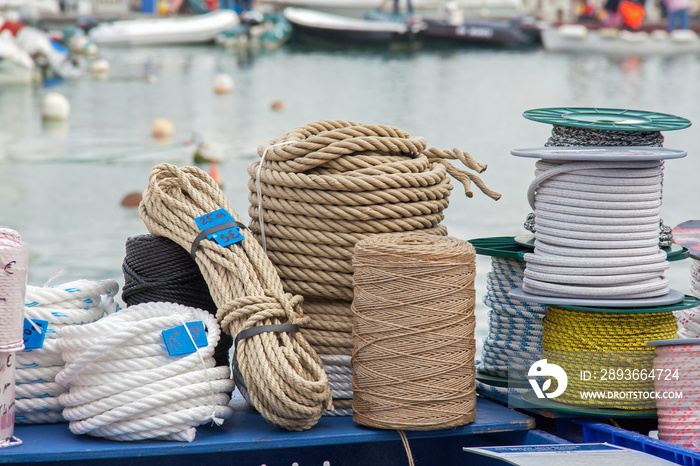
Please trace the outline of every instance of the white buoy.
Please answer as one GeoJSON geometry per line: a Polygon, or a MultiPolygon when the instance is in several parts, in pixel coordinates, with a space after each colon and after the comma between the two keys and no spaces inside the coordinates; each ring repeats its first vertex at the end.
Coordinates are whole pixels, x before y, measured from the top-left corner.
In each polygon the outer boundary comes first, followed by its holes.
{"type": "Polygon", "coordinates": [[[166,139],[174,137],[174,127],[173,123],[169,120],[165,118],[158,118],[153,121],[152,127],[152,136],[156,139],[166,139]]]}
{"type": "Polygon", "coordinates": [[[98,58],[91,62],[89,68],[91,72],[95,75],[100,76],[105,76],[109,73],[110,69],[110,65],[108,61],[102,58],[98,58]]]}
{"type": "Polygon", "coordinates": [[[50,92],[45,95],[42,101],[42,115],[44,119],[53,120],[64,120],[68,119],[70,112],[70,104],[66,97],[61,94],[53,92],[50,92]]]}
{"type": "Polygon", "coordinates": [[[218,94],[224,94],[233,92],[234,88],[234,82],[231,76],[222,73],[215,76],[214,83],[214,92],[218,94]]]}

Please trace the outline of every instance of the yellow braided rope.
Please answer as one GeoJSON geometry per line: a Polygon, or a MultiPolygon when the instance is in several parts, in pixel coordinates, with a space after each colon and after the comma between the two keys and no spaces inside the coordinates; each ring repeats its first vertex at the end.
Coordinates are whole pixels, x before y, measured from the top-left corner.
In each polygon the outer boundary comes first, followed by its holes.
{"type": "Polygon", "coordinates": [[[581,311],[550,306],[545,317],[542,344],[544,358],[564,369],[568,377],[568,388],[555,401],[572,404],[633,410],[655,409],[655,399],[651,397],[645,398],[641,392],[654,392],[654,380],[650,377],[654,355],[654,348],[646,346],[647,341],[675,338],[677,328],[676,320],[672,312],[642,313],[614,313],[581,311]],[[618,393],[619,398],[585,398],[580,395],[584,392],[618,393]]]}

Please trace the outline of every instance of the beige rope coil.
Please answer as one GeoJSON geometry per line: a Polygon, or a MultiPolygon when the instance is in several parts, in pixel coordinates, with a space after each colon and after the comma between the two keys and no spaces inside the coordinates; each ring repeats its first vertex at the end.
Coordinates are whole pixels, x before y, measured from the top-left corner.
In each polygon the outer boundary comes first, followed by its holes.
{"type": "Polygon", "coordinates": [[[301,326],[302,333],[319,355],[352,355],[353,339],[352,332],[353,318],[350,301],[317,299],[310,298],[304,300],[304,311],[309,320],[301,326]]]}
{"type": "Polygon", "coordinates": [[[354,316],[353,387],[354,422],[373,427],[408,430],[430,430],[460,426],[473,421],[476,417],[474,314],[475,298],[474,279],[476,270],[474,249],[469,243],[450,237],[441,237],[415,232],[373,236],[357,243],[353,257],[355,292],[352,308],[354,316]]]}
{"type": "MultiPolygon", "coordinates": [[[[305,430],[315,425],[324,409],[333,409],[326,375],[321,361],[314,350],[299,332],[279,332],[267,331],[241,340],[237,345],[237,363],[252,404],[270,423],[289,430],[305,430]]],[[[235,338],[241,331],[263,325],[295,324],[303,325],[306,321],[301,308],[302,297],[284,293],[281,282],[272,264],[251,233],[242,229],[244,241],[225,248],[212,241],[205,240],[199,243],[195,258],[218,309],[217,318],[223,330],[235,338]]],[[[153,168],[138,212],[151,233],[169,238],[189,251],[194,240],[200,232],[195,222],[195,218],[221,208],[226,209],[236,221],[241,221],[214,180],[198,167],[177,167],[163,163],[153,168]]]]}
{"type": "Polygon", "coordinates": [[[447,235],[447,229],[441,224],[452,187],[448,174],[463,183],[467,196],[472,197],[471,182],[495,200],[501,196],[487,188],[477,175],[453,166],[447,160],[458,160],[471,170],[483,172],[487,166],[476,161],[470,154],[459,149],[445,151],[427,147],[426,141],[392,126],[364,124],[340,120],[320,120],[299,127],[279,137],[261,144],[257,150],[262,160],[249,166],[250,228],[261,240],[278,271],[287,291],[309,297],[351,301],[353,297],[351,260],[354,244],[373,234],[420,230],[424,232],[442,236],[447,235]]]}

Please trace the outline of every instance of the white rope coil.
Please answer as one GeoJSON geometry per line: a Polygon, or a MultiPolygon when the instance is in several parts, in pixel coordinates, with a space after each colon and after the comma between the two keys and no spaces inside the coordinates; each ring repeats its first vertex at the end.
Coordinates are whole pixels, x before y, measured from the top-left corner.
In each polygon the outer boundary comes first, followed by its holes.
{"type": "MultiPolygon", "coordinates": [[[[196,433],[195,427],[210,421],[219,424],[232,415],[232,408],[228,406],[234,385],[228,366],[215,367],[213,354],[221,332],[214,316],[203,310],[172,303],[144,303],[128,307],[91,324],[66,328],[58,344],[67,365],[56,377],[57,382],[63,384],[70,383],[70,391],[58,397],[65,407],[63,414],[70,422],[70,432],[123,441],[153,439],[192,441],[196,433]],[[194,353],[176,356],[169,356],[161,331],[181,326],[200,320],[206,330],[207,346],[198,348],[194,353]],[[143,354],[150,361],[142,366],[143,354]],[[154,365],[156,358],[160,364],[154,365]]],[[[186,327],[184,339],[192,339],[192,335],[186,327]]]]}
{"type": "Polygon", "coordinates": [[[522,288],[526,293],[555,297],[600,299],[633,299],[660,296],[669,293],[669,280],[663,275],[669,266],[665,255],[658,247],[661,199],[662,161],[621,162],[568,162],[539,160],[536,165],[536,176],[528,191],[528,199],[535,212],[535,251],[524,256],[527,263],[522,288]]]}
{"type": "Polygon", "coordinates": [[[653,367],[655,374],[654,384],[655,390],[664,396],[657,397],[656,403],[658,419],[659,439],[690,448],[700,450],[700,363],[700,345],[669,345],[657,347],[653,367]]]}
{"type": "Polygon", "coordinates": [[[76,280],[65,284],[48,287],[26,286],[24,315],[28,319],[46,321],[44,341],[40,348],[26,349],[17,353],[16,388],[16,424],[24,424],[65,422],[62,413],[63,407],[58,400],[59,395],[69,390],[67,386],[63,386],[54,382],[56,374],[64,368],[64,362],[57,344],[64,329],[74,325],[88,324],[118,310],[118,306],[114,299],[118,291],[118,283],[113,280],[96,281],[88,280],[76,280]]]}
{"type": "Polygon", "coordinates": [[[510,299],[508,292],[521,286],[525,265],[524,260],[492,257],[492,270],[487,276],[487,293],[482,300],[489,308],[489,334],[483,341],[482,356],[477,367],[481,373],[504,378],[523,378],[532,364],[541,358],[542,350],[541,342],[543,325],[542,320],[546,312],[546,306],[510,299]]]}
{"type": "MultiPolygon", "coordinates": [[[[695,307],[674,312],[678,323],[678,338],[696,338],[700,337],[700,306],[695,307]]],[[[691,264],[690,269],[690,291],[692,295],[700,299],[700,260],[694,259],[691,264]]]]}
{"type": "Polygon", "coordinates": [[[7,228],[0,228],[0,273],[0,312],[0,351],[15,351],[23,348],[23,311],[28,261],[28,244],[22,242],[21,236],[15,231],[7,228]]]}

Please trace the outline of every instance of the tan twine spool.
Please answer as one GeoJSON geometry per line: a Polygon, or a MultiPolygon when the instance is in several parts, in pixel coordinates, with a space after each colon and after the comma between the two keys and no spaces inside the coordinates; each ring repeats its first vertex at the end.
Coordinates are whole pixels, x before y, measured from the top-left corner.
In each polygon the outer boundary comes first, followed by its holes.
{"type": "MultiPolygon", "coordinates": [[[[267,331],[241,340],[237,346],[237,362],[253,406],[271,423],[288,430],[305,430],[316,424],[324,409],[332,409],[328,380],[319,356],[300,332],[271,332],[267,331]]],[[[302,297],[284,293],[278,274],[258,242],[248,230],[240,229],[245,241],[225,248],[208,239],[199,243],[195,259],[208,285],[213,300],[218,307],[217,318],[224,332],[235,337],[243,330],[263,325],[297,324],[301,326],[308,320],[301,308],[302,297]]],[[[169,238],[189,251],[194,239],[200,233],[194,218],[221,208],[226,209],[236,221],[240,219],[214,180],[198,167],[177,167],[165,163],[153,167],[138,212],[151,233],[169,238]]]]}
{"type": "Polygon", "coordinates": [[[474,249],[469,243],[452,237],[442,237],[415,232],[377,235],[361,241],[356,245],[353,258],[354,274],[354,297],[352,308],[354,316],[353,387],[354,421],[362,425],[381,428],[407,430],[430,430],[460,426],[472,422],[476,417],[474,316],[475,298],[474,279],[476,271],[474,249]]]}

